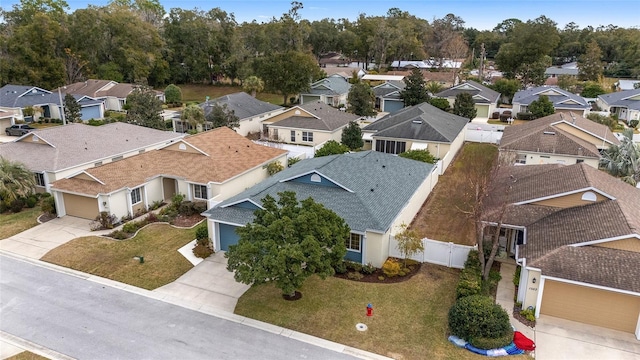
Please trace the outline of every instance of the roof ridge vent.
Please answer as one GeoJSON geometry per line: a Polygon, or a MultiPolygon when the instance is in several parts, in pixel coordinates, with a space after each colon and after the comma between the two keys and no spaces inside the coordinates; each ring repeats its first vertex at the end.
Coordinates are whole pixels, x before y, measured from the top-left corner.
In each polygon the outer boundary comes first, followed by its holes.
{"type": "Polygon", "coordinates": [[[543,134],[550,135],[556,135],[556,132],[554,131],[544,131],[543,134]]]}
{"type": "Polygon", "coordinates": [[[411,121],[413,122],[411,123],[417,124],[421,124],[424,122],[420,119],[415,119],[411,121]]]}

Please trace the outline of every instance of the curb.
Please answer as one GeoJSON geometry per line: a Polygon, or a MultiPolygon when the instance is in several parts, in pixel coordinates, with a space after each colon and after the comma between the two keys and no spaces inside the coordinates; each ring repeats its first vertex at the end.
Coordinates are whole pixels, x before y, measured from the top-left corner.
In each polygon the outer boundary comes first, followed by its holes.
{"type": "Polygon", "coordinates": [[[0,342],[4,342],[33,353],[53,360],[75,360],[75,358],[62,354],[29,341],[15,336],[6,332],[0,330],[0,342]]]}
{"type": "MultiPolygon", "coordinates": [[[[120,282],[82,272],[10,252],[0,249],[0,254],[35,265],[75,277],[132,293],[213,316],[275,334],[348,355],[367,360],[393,360],[388,357],[348,346],[310,335],[242,316],[219,309],[214,306],[193,303],[176,297],[140,288],[120,282]]],[[[73,360],[73,358],[60,354],[24,340],[19,339],[28,344],[33,344],[35,350],[28,349],[33,352],[42,351],[51,351],[54,355],[58,354],[62,357],[50,357],[56,360],[73,360]]],[[[0,332],[0,339],[4,336],[5,332],[0,332]]],[[[21,348],[25,346],[16,345],[21,348]]]]}

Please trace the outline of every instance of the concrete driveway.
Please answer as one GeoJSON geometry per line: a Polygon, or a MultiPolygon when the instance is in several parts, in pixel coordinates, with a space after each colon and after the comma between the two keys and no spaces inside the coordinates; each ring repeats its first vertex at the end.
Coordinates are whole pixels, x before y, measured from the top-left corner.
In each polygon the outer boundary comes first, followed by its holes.
{"type": "Polygon", "coordinates": [[[249,286],[235,281],[233,274],[226,269],[227,261],[224,256],[224,252],[217,252],[194,267],[175,281],[171,283],[154,290],[156,292],[174,300],[179,299],[185,300],[192,304],[197,304],[233,313],[238,299],[243,293],[249,289],[249,286]]]}
{"type": "Polygon", "coordinates": [[[54,219],[36,226],[6,239],[0,240],[0,250],[9,252],[33,259],[39,259],[51,250],[69,241],[78,237],[104,234],[110,231],[90,231],[90,220],[69,216],[63,217],[54,219]]]}

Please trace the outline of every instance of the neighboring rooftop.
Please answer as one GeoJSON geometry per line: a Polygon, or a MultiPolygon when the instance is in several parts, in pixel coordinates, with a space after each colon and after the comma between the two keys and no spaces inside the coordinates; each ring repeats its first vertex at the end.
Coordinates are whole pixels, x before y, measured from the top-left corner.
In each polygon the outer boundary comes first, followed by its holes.
{"type": "Polygon", "coordinates": [[[590,106],[584,98],[560,88],[549,86],[540,86],[516,92],[513,99],[513,103],[518,103],[524,105],[528,105],[532,102],[538,100],[541,95],[546,95],[553,104],[556,109],[572,109],[579,110],[590,109],[590,106]]]}
{"type": "Polygon", "coordinates": [[[222,183],[231,179],[236,176],[285,154],[285,150],[268,147],[256,144],[226,127],[222,127],[187,137],[181,140],[190,151],[182,151],[171,148],[163,148],[147,152],[86,170],[85,172],[100,182],[77,178],[64,179],[54,182],[53,188],[68,191],[90,195],[105,194],[127,187],[132,188],[139,186],[159,175],[186,179],[191,182],[205,184],[209,182],[222,183]]]}
{"type": "Polygon", "coordinates": [[[341,76],[337,75],[333,75],[313,83],[310,88],[309,92],[302,92],[305,94],[328,95],[339,95],[348,93],[351,86],[348,80],[341,76]]]}
{"type": "Polygon", "coordinates": [[[613,106],[624,107],[629,109],[640,110],[640,89],[634,89],[599,95],[598,97],[609,106],[613,106]]]}
{"type": "Polygon", "coordinates": [[[349,122],[358,120],[360,117],[354,114],[345,112],[337,109],[320,101],[316,101],[297,106],[315,117],[292,116],[273,123],[272,126],[302,129],[309,129],[327,131],[334,131],[343,127],[349,124],[349,122]]]}
{"type": "Polygon", "coordinates": [[[60,98],[57,93],[55,94],[47,90],[32,86],[15,85],[9,84],[0,88],[0,106],[12,108],[22,108],[32,106],[50,104],[54,104],[61,105],[60,98]]]}
{"type": "Polygon", "coordinates": [[[472,95],[476,103],[496,103],[501,95],[496,91],[474,81],[468,80],[467,81],[438,93],[434,96],[442,98],[454,98],[461,93],[468,93],[472,95]]]}
{"type": "Polygon", "coordinates": [[[181,139],[183,135],[120,122],[98,126],[92,126],[74,123],[63,126],[56,126],[33,131],[10,143],[0,144],[0,155],[9,159],[22,162],[32,171],[57,171],[76,166],[118,156],[125,153],[157,144],[166,144],[181,139]],[[38,142],[30,141],[32,135],[38,138],[38,142]]]}
{"type": "Polygon", "coordinates": [[[199,104],[207,116],[212,110],[214,104],[226,105],[228,110],[233,111],[240,121],[251,118],[256,116],[274,111],[283,109],[283,107],[259,100],[244,92],[239,92],[230,94],[199,104]]]}
{"type": "Polygon", "coordinates": [[[448,143],[452,143],[468,123],[469,119],[443,111],[426,102],[421,104],[407,107],[387,115],[363,128],[363,131],[373,132],[375,136],[380,137],[429,141],[448,143]]]}
{"type": "Polygon", "coordinates": [[[244,224],[253,221],[253,210],[234,206],[247,200],[259,205],[267,194],[277,198],[277,193],[284,191],[295,191],[300,201],[310,197],[332,210],[345,219],[352,231],[363,232],[367,231],[386,232],[424,180],[433,169],[433,165],[374,151],[359,152],[328,156],[304,160],[282,171],[247,190],[227,200],[205,213],[212,219],[238,224],[244,224]],[[336,186],[319,185],[308,181],[295,181],[311,174],[316,174],[336,186]]]}

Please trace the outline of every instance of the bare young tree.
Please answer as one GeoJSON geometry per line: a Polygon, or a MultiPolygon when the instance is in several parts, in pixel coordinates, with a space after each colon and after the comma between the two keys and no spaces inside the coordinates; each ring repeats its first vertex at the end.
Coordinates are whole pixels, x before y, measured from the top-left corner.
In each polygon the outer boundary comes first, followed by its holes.
{"type": "MultiPolygon", "coordinates": [[[[454,62],[459,59],[463,59],[467,56],[469,48],[467,43],[463,37],[460,33],[454,33],[451,38],[444,46],[443,50],[443,54],[454,62]]],[[[453,81],[454,85],[457,76],[461,69],[461,68],[452,67],[453,77],[453,81]]]]}

